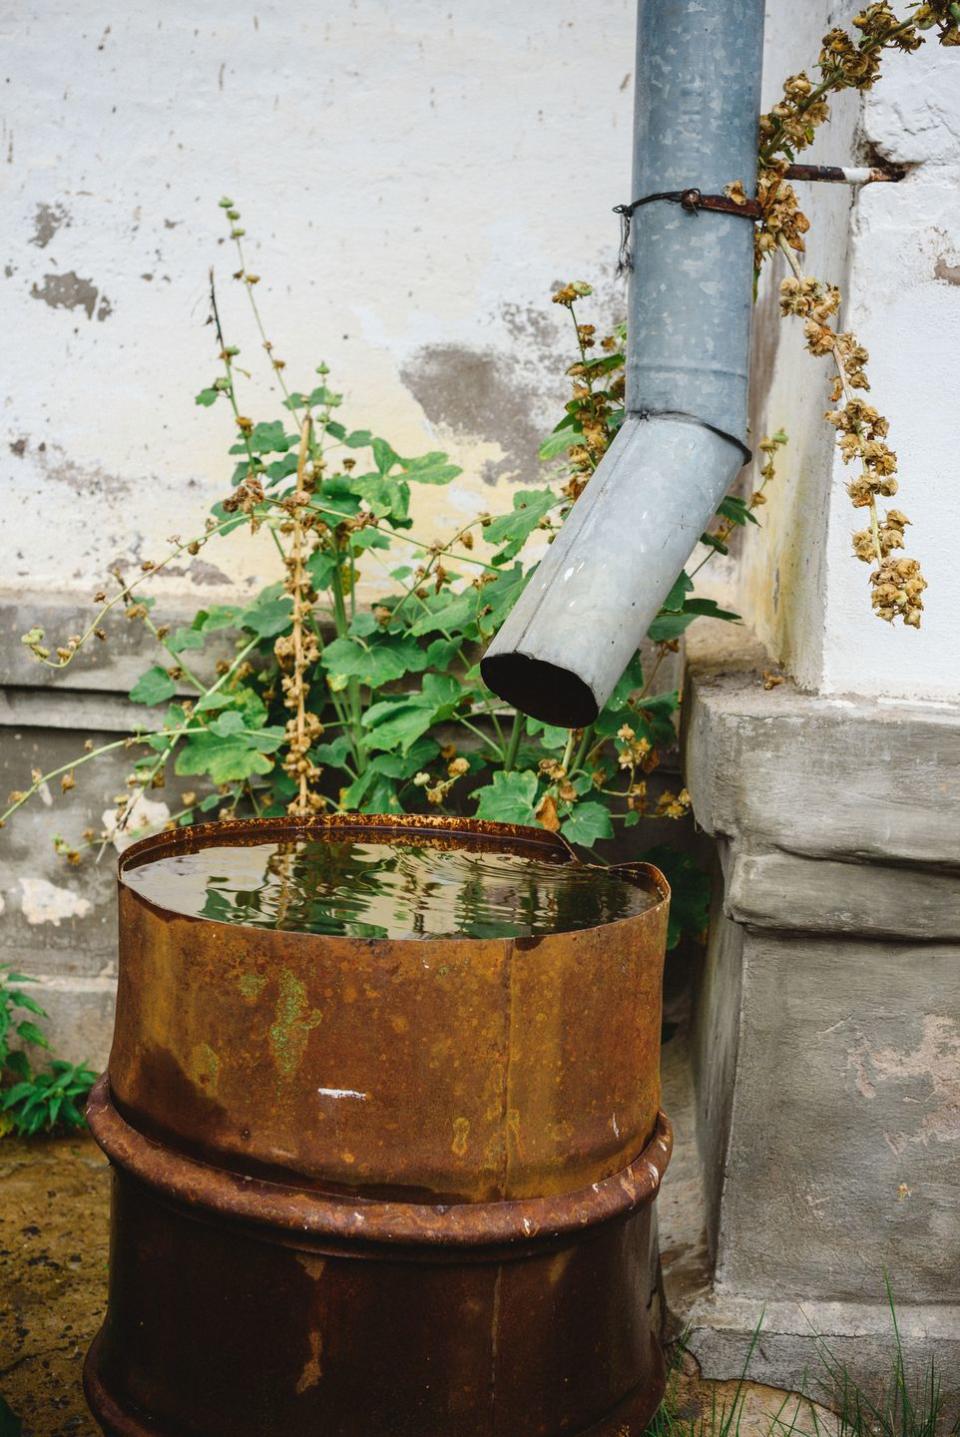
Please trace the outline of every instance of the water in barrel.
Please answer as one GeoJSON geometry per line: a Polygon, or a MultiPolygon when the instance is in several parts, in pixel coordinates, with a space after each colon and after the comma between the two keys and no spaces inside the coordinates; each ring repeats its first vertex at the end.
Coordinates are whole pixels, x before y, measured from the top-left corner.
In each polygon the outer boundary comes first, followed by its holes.
{"type": "Polygon", "coordinates": [[[156,905],[175,912],[225,923],[326,935],[393,939],[457,937],[489,938],[533,937],[595,927],[637,914],[659,901],[660,894],[644,876],[574,861],[558,847],[516,845],[467,832],[452,835],[333,831],[253,838],[183,846],[181,839],[175,851],[123,867],[124,884],[156,905]]]}

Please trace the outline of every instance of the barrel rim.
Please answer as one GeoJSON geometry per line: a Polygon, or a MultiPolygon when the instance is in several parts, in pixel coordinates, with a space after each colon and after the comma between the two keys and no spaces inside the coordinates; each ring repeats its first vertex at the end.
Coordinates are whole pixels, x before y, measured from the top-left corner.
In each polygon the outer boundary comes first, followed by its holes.
{"type": "Polygon", "coordinates": [[[371,1200],[358,1196],[332,1196],[211,1166],[185,1154],[165,1148],[130,1125],[114,1106],[107,1073],[93,1087],[86,1112],[90,1130],[111,1163],[168,1199],[251,1226],[278,1231],[300,1239],[306,1247],[319,1240],[387,1247],[446,1248],[484,1248],[510,1246],[557,1238],[624,1217],[655,1199],[672,1150],[672,1128],[664,1112],[659,1111],[654,1131],[640,1155],[625,1168],[590,1185],[561,1195],[471,1203],[433,1204],[371,1200]]]}
{"type": "MultiPolygon", "coordinates": [[[[239,931],[252,930],[260,935],[283,932],[285,938],[329,941],[325,936],[297,930],[261,929],[245,923],[229,923],[172,909],[149,899],[125,881],[125,871],[148,859],[164,858],[222,837],[254,841],[258,835],[288,834],[292,837],[340,829],[351,831],[374,830],[380,833],[423,833],[433,837],[463,833],[478,837],[499,838],[522,847],[538,848],[565,855],[568,861],[590,867],[579,858],[570,843],[559,835],[532,826],[445,815],[389,814],[331,814],[303,820],[287,816],[195,824],[173,830],[162,829],[131,844],[119,856],[117,866],[118,889],[130,900],[167,920],[223,926],[239,931]]],[[[659,897],[641,912],[591,928],[561,932],[594,932],[644,920],[662,912],[672,895],[666,876],[653,864],[638,860],[609,865],[607,869],[629,876],[642,875],[648,880],[659,897]]],[[[390,944],[412,944],[489,941],[463,935],[389,939],[390,944]]],[[[534,939],[514,937],[494,941],[513,943],[541,942],[550,935],[539,935],[534,939]]],[[[366,943],[381,940],[359,939],[344,935],[337,940],[366,943]]]]}

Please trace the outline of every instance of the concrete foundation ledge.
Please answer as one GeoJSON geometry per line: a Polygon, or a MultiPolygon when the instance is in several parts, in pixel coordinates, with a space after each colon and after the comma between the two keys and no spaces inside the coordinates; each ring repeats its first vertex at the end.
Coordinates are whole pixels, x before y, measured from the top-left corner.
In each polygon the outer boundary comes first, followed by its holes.
{"type": "Polygon", "coordinates": [[[907,1371],[918,1382],[935,1362],[947,1402],[960,1398],[960,814],[960,704],[803,693],[788,681],[764,687],[769,660],[741,630],[738,650],[689,651],[684,718],[685,775],[697,823],[715,839],[718,862],[709,938],[695,986],[690,1041],[694,1121],[677,1125],[679,1133],[695,1129],[702,1176],[710,1286],[684,1296],[666,1273],[668,1297],[678,1324],[692,1327],[691,1347],[707,1378],[738,1376],[762,1313],[763,1328],[750,1373],[755,1379],[823,1398],[824,1351],[866,1391],[880,1392],[890,1379],[896,1344],[892,1316],[884,1299],[883,1274],[891,1274],[907,1371]]]}
{"type": "Polygon", "coordinates": [[[51,1054],[46,1055],[40,1050],[33,1050],[34,1063],[43,1068],[45,1057],[52,1056],[76,1063],[84,1063],[98,1073],[105,1067],[112,1039],[117,982],[113,976],[85,977],[38,975],[28,991],[44,1009],[49,1017],[41,1023],[43,1028],[51,1037],[51,1054]]]}
{"type": "MultiPolygon", "coordinates": [[[[710,1296],[693,1302],[687,1311],[673,1314],[688,1331],[688,1347],[704,1371],[717,1378],[736,1378],[742,1373],[756,1328],[762,1329],[748,1369],[751,1380],[801,1391],[813,1400],[828,1401],[830,1385],[828,1364],[847,1371],[860,1388],[876,1398],[893,1370],[895,1338],[890,1307],[885,1301],[874,1304],[815,1301],[766,1301],[714,1291],[710,1296]]],[[[960,1399],[960,1305],[897,1305],[896,1315],[908,1381],[923,1385],[934,1361],[941,1377],[941,1394],[948,1405],[960,1399]]]]}

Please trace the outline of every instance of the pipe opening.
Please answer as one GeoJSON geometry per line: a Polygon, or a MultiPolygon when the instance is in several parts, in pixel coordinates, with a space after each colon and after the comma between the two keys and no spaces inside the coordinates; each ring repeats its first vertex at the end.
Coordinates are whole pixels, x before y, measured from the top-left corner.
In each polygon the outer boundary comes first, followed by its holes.
{"type": "Polygon", "coordinates": [[[599,709],[592,690],[576,673],[552,663],[517,652],[484,656],[480,666],[484,681],[492,691],[527,715],[553,725],[571,728],[584,728],[598,717],[599,709]]]}

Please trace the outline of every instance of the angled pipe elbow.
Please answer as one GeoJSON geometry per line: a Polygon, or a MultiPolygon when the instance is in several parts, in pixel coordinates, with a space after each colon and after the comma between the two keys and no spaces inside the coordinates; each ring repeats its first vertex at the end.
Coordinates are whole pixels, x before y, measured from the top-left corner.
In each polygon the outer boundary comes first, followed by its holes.
{"type": "Polygon", "coordinates": [[[629,417],[480,663],[484,681],[497,694],[527,714],[552,724],[580,728],[594,721],[642,641],[663,600],[744,460],[740,444],[694,421],[654,415],[647,419],[629,417]]]}

